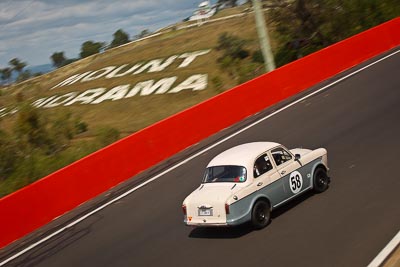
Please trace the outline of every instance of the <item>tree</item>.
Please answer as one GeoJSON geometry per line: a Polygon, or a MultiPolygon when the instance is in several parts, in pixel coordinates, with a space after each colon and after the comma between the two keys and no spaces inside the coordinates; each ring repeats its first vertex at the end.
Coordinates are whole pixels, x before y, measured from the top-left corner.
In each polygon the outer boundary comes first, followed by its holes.
{"type": "Polygon", "coordinates": [[[120,137],[120,132],[116,129],[109,126],[103,126],[97,129],[97,134],[96,139],[97,141],[102,147],[110,144],[117,141],[120,137]]]}
{"type": "Polygon", "coordinates": [[[81,58],[85,58],[92,55],[99,53],[103,47],[104,47],[105,43],[99,42],[87,41],[82,44],[80,55],[81,58]]]}
{"type": "Polygon", "coordinates": [[[135,36],[136,39],[140,39],[145,37],[149,35],[150,33],[151,32],[147,29],[143,30],[142,29],[141,33],[135,36]]]}
{"type": "Polygon", "coordinates": [[[21,82],[26,80],[32,77],[32,75],[31,71],[27,70],[26,70],[22,72],[18,75],[17,82],[21,82]]]}
{"type": "Polygon", "coordinates": [[[26,67],[27,64],[26,63],[21,61],[17,58],[13,58],[13,59],[9,61],[10,66],[11,66],[13,71],[17,71],[19,75],[20,73],[21,75],[22,70],[26,67]]]}
{"type": "Polygon", "coordinates": [[[49,144],[49,140],[48,135],[45,124],[42,117],[40,115],[39,111],[30,104],[24,103],[19,110],[15,124],[14,132],[16,137],[23,143],[29,144],[30,146],[39,148],[40,147],[44,148],[49,144]]]}
{"type": "Polygon", "coordinates": [[[60,112],[51,117],[44,116],[39,110],[28,103],[22,102],[19,109],[13,132],[15,138],[16,136],[21,147],[26,147],[23,149],[29,153],[34,150],[41,151],[42,154],[47,155],[54,155],[65,149],[69,146],[70,142],[74,136],[76,131],[75,126],[75,121],[70,112],[60,112]]]}
{"type": "Polygon", "coordinates": [[[12,69],[7,67],[3,69],[1,69],[0,68],[1,78],[4,82],[8,83],[11,77],[12,71],[12,69]]]}
{"type": "Polygon", "coordinates": [[[18,155],[16,146],[15,145],[9,135],[3,131],[0,130],[0,181],[7,179],[12,172],[14,171],[16,164],[19,159],[19,155],[18,155]]]}
{"type": "Polygon", "coordinates": [[[341,4],[337,4],[336,6],[338,10],[337,15],[338,17],[331,21],[332,31],[335,37],[335,42],[343,39],[375,26],[396,17],[400,14],[400,5],[398,4],[398,0],[371,0],[367,1],[363,0],[354,0],[350,1],[341,1],[341,4]],[[340,36],[337,36],[338,32],[340,36]],[[348,25],[343,25],[344,23],[348,25]]]}
{"type": "Polygon", "coordinates": [[[54,52],[52,56],[50,57],[53,63],[53,66],[57,68],[59,68],[65,65],[65,63],[67,60],[64,55],[64,52],[54,52]]]}
{"type": "Polygon", "coordinates": [[[119,29],[113,34],[114,38],[110,45],[110,48],[116,47],[124,44],[129,42],[129,35],[121,29],[119,29]]]}
{"type": "Polygon", "coordinates": [[[233,59],[241,59],[245,58],[249,55],[248,51],[244,49],[244,44],[245,46],[246,41],[236,36],[229,34],[226,31],[219,36],[217,50],[223,50],[224,52],[224,57],[230,57],[233,59]]]}
{"type": "Polygon", "coordinates": [[[271,0],[267,2],[273,7],[270,12],[271,18],[274,22],[280,45],[275,57],[278,66],[282,65],[311,53],[329,45],[395,17],[400,13],[400,6],[396,0],[371,0],[367,1],[363,0],[344,1],[322,0],[271,0]]]}
{"type": "Polygon", "coordinates": [[[71,59],[66,59],[63,65],[64,66],[65,66],[74,62],[80,59],[76,58],[73,58],[71,59]]]}

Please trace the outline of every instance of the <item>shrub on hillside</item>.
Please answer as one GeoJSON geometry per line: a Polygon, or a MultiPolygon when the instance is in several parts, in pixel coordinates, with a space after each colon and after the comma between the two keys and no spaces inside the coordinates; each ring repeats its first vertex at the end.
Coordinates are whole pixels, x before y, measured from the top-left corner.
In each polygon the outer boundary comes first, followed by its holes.
{"type": "Polygon", "coordinates": [[[120,132],[116,129],[108,126],[104,126],[99,128],[98,127],[97,132],[96,139],[101,147],[106,146],[116,141],[120,138],[120,132]]]}
{"type": "Polygon", "coordinates": [[[234,59],[243,59],[249,56],[249,52],[245,49],[244,48],[246,41],[236,36],[232,35],[229,34],[225,32],[220,35],[218,41],[217,50],[222,50],[224,53],[223,57],[230,57],[234,59]]]}
{"type": "Polygon", "coordinates": [[[216,76],[212,77],[211,81],[217,90],[221,90],[223,86],[223,82],[220,76],[216,76]]]}

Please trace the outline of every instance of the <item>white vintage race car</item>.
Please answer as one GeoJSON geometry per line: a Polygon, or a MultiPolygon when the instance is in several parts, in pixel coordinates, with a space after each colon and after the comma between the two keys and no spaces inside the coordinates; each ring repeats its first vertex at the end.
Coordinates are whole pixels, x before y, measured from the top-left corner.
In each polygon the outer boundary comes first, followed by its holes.
{"type": "Polygon", "coordinates": [[[271,211],[276,208],[306,191],[312,189],[316,192],[324,192],[328,187],[331,180],[328,176],[327,151],[323,147],[315,150],[303,149],[295,149],[289,150],[277,143],[269,142],[255,142],[240,145],[227,150],[215,157],[207,166],[201,185],[185,199],[182,206],[185,224],[191,226],[232,226],[251,221],[255,228],[263,228],[269,223],[271,211]]]}

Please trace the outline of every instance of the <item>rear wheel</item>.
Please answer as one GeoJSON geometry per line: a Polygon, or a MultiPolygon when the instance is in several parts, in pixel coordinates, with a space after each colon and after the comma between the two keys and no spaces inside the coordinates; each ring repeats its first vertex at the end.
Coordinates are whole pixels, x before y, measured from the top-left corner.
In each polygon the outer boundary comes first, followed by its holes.
{"type": "Polygon", "coordinates": [[[252,212],[252,224],[256,229],[260,229],[263,228],[269,224],[270,220],[270,212],[271,214],[270,204],[265,200],[258,200],[253,207],[252,212]]]}
{"type": "Polygon", "coordinates": [[[313,183],[314,191],[318,193],[324,192],[324,191],[328,189],[330,181],[330,179],[327,174],[325,169],[321,168],[317,168],[314,174],[313,183]]]}

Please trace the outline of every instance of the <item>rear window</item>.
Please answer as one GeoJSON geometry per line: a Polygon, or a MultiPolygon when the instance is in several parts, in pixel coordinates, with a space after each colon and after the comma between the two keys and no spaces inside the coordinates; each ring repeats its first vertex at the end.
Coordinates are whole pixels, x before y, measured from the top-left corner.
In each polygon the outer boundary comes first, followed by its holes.
{"type": "Polygon", "coordinates": [[[207,168],[204,175],[203,182],[204,183],[225,182],[236,182],[238,183],[245,182],[247,178],[246,172],[246,168],[242,166],[238,166],[226,165],[224,166],[215,166],[207,168]]]}

